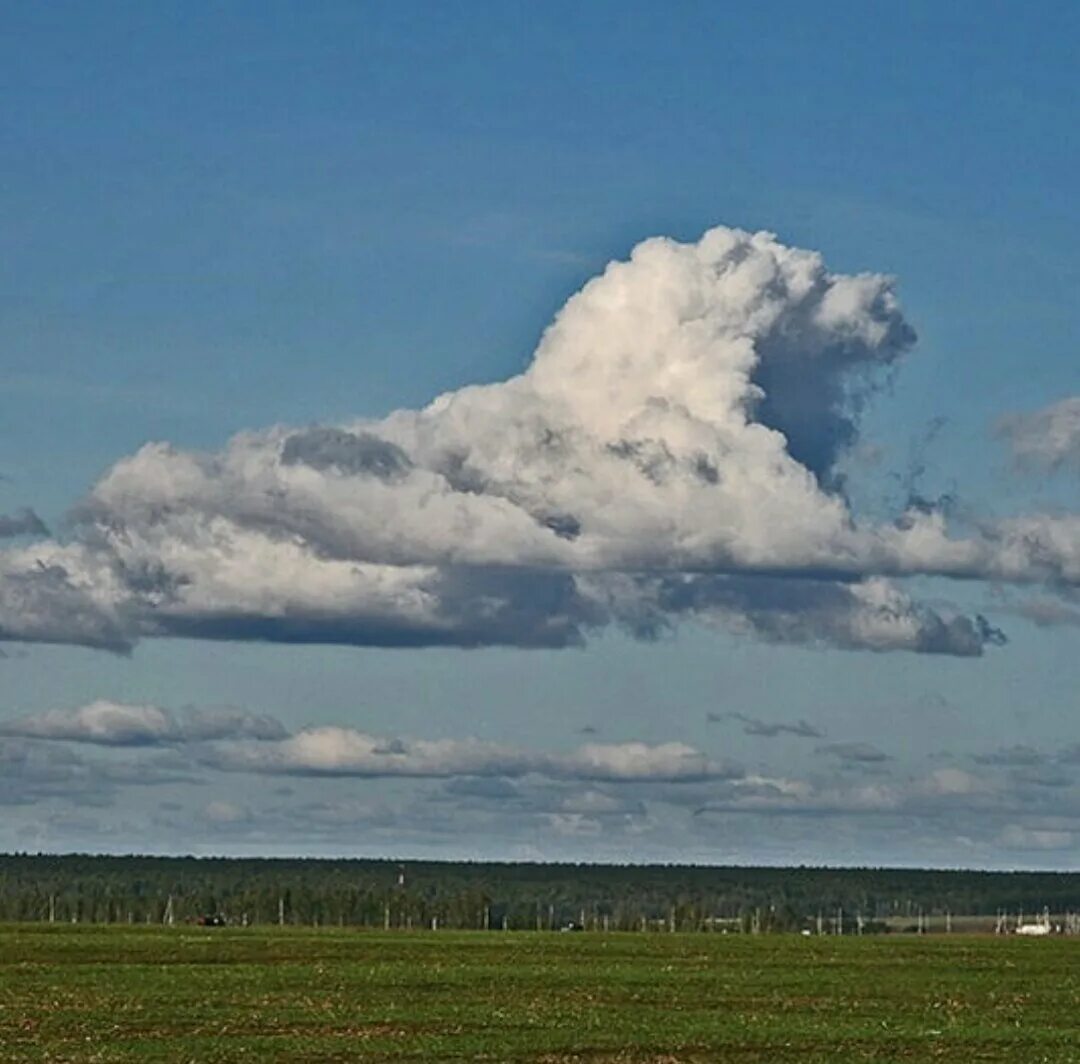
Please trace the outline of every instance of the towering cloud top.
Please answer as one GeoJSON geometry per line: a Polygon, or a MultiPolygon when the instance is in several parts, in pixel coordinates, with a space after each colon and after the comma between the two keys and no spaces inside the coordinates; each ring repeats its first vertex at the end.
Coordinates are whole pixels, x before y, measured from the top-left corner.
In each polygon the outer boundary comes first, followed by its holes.
{"type": "Polygon", "coordinates": [[[76,536],[0,554],[0,636],[127,648],[140,636],[171,635],[388,645],[564,645],[609,622],[648,635],[684,616],[777,640],[974,655],[1000,636],[984,620],[937,612],[914,603],[887,578],[916,573],[1069,582],[1080,573],[1075,527],[1038,518],[984,529],[975,539],[951,538],[940,514],[913,511],[894,525],[862,525],[836,489],[836,461],[857,436],[859,410],[879,378],[914,342],[887,277],[833,275],[816,253],[785,247],[769,234],[716,228],[695,244],[650,239],[585,286],[560,312],[524,373],[505,382],[447,393],[422,410],[397,412],[382,420],[242,434],[218,454],[196,454],[153,443],[112,467],[78,511],[76,536]]]}

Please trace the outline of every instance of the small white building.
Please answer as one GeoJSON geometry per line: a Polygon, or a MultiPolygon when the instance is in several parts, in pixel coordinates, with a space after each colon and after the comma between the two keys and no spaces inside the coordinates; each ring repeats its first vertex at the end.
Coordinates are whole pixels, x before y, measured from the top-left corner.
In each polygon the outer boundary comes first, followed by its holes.
{"type": "Polygon", "coordinates": [[[1016,934],[1028,936],[1045,936],[1051,934],[1052,928],[1049,911],[1045,909],[1035,922],[1019,923],[1016,929],[1016,934]]]}
{"type": "Polygon", "coordinates": [[[1026,923],[1018,926],[1015,933],[1018,935],[1033,936],[1045,936],[1051,934],[1051,927],[1049,923],[1041,923],[1026,923]]]}

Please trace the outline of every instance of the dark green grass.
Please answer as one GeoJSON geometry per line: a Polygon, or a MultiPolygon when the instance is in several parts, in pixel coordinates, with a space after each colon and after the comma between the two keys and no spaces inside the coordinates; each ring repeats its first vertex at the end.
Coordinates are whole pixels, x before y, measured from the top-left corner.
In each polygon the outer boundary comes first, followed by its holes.
{"type": "Polygon", "coordinates": [[[844,1062],[879,1061],[1034,1064],[1080,1061],[1080,941],[948,937],[821,938],[651,934],[391,933],[288,929],[275,931],[23,926],[0,928],[0,1061],[207,1062],[375,1061],[379,1060],[844,1062]]]}

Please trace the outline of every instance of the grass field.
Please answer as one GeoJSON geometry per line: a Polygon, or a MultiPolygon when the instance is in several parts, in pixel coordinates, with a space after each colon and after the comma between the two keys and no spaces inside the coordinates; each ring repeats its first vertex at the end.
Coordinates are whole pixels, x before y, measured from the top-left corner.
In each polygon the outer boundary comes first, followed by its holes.
{"type": "Polygon", "coordinates": [[[383,933],[298,929],[266,930],[134,929],[21,925],[0,928],[0,1060],[15,1062],[257,1062],[418,1060],[843,1062],[847,1061],[1048,1062],[1080,1061],[1080,939],[1025,940],[964,937],[807,938],[669,934],[383,933]]]}

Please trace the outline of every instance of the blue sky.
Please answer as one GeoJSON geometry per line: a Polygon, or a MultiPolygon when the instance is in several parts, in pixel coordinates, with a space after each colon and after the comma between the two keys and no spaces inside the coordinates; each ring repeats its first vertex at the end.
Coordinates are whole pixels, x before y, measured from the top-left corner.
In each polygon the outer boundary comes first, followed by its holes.
{"type": "MultiPolygon", "coordinates": [[[[693,243],[714,224],[775,232],[784,246],[819,250],[833,272],[894,274],[905,320],[919,333],[860,418],[860,451],[846,461],[852,510],[863,520],[893,520],[916,464],[921,495],[952,494],[954,534],[1015,515],[1075,512],[1077,480],[1068,462],[1017,471],[997,421],[1078,395],[1075,57],[1080,13],[1070,4],[829,5],[491,4],[112,4],[9,7],[0,44],[3,252],[0,264],[0,515],[32,506],[63,544],[88,535],[70,510],[115,463],[150,441],[213,453],[239,431],[353,423],[423,406],[440,393],[521,373],[555,312],[588,280],[651,235],[693,243]]],[[[1,721],[74,711],[98,700],[183,714],[189,706],[271,715],[288,730],[334,726],[402,740],[477,740],[523,751],[571,752],[583,744],[682,743],[714,765],[691,780],[608,778],[563,765],[509,777],[498,766],[391,777],[362,768],[328,777],[308,765],[225,771],[219,753],[173,736],[118,746],[9,731],[10,782],[0,847],[303,852],[1072,866],[1080,795],[1064,752],[1076,743],[1076,623],[1031,623],[1033,600],[1075,619],[1075,591],[989,572],[958,581],[931,565],[900,581],[905,594],[991,619],[1010,639],[977,657],[840,648],[685,620],[651,643],[631,638],[618,623],[589,635],[583,649],[388,649],[202,638],[143,638],[129,655],[13,637],[4,644],[1,721]],[[749,735],[734,712],[763,722],[807,721],[821,737],[749,735]],[[502,779],[515,796],[484,800],[476,779],[502,779]],[[889,760],[870,760],[845,745],[872,744],[889,760]]]]}

